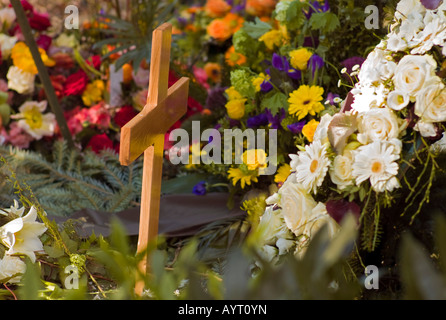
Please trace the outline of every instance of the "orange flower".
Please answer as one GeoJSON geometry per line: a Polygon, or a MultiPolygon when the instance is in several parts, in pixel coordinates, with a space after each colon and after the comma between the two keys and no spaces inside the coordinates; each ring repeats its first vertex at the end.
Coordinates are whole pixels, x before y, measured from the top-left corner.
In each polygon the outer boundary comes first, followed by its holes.
{"type": "Polygon", "coordinates": [[[276,0],[247,0],[246,5],[246,12],[252,15],[259,16],[259,17],[264,16],[270,16],[276,5],[278,1],[276,0]]]}
{"type": "Polygon", "coordinates": [[[187,13],[189,13],[193,14],[198,12],[202,10],[204,8],[202,7],[195,6],[191,7],[187,9],[187,13]]]}
{"type": "Polygon", "coordinates": [[[125,84],[129,84],[132,79],[133,79],[132,74],[133,68],[131,64],[127,63],[122,66],[123,72],[123,83],[125,84]]]}
{"type": "Polygon", "coordinates": [[[207,29],[207,33],[212,37],[218,41],[224,41],[231,37],[232,35],[232,31],[228,23],[227,23],[221,19],[215,19],[208,25],[207,29]]]}
{"type": "Polygon", "coordinates": [[[243,17],[233,13],[228,13],[223,19],[230,27],[232,31],[233,34],[239,30],[243,25],[244,21],[243,17]]]}
{"type": "Polygon", "coordinates": [[[207,0],[205,7],[205,11],[210,17],[214,17],[214,18],[218,17],[222,17],[231,10],[231,6],[223,0],[207,0]]]}
{"type": "Polygon", "coordinates": [[[208,77],[209,78],[213,81],[218,83],[219,82],[221,81],[221,67],[219,64],[211,62],[208,62],[204,67],[204,69],[208,77]]]}
{"type": "Polygon", "coordinates": [[[231,46],[227,51],[225,54],[225,58],[226,62],[229,66],[241,65],[245,63],[246,61],[246,56],[245,56],[242,54],[235,52],[235,50],[234,46],[231,46]]]}

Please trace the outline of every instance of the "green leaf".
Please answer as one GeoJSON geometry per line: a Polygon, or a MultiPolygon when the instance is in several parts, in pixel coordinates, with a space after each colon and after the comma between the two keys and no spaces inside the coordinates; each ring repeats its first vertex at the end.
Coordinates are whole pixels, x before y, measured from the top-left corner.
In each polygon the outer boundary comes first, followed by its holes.
{"type": "Polygon", "coordinates": [[[336,28],[340,26],[340,22],[336,14],[326,11],[328,12],[325,12],[313,13],[311,17],[309,22],[310,26],[313,30],[321,30],[325,32],[331,32],[335,30],[336,28]]]}
{"type": "Polygon", "coordinates": [[[64,248],[58,247],[56,244],[52,246],[46,245],[43,247],[45,252],[47,253],[49,257],[53,258],[57,258],[62,257],[65,253],[63,249],[64,248]]]}
{"type": "Polygon", "coordinates": [[[266,97],[264,98],[261,103],[262,110],[266,109],[270,110],[273,115],[275,115],[279,112],[281,108],[284,108],[286,112],[288,110],[288,106],[287,97],[284,93],[280,92],[276,92],[271,95],[272,96],[266,97]]]}
{"type": "Polygon", "coordinates": [[[39,290],[43,289],[43,284],[40,278],[40,269],[38,265],[33,263],[28,259],[26,261],[26,270],[24,275],[21,281],[22,286],[20,288],[18,294],[20,299],[25,300],[39,300],[39,290]]]}
{"type": "Polygon", "coordinates": [[[442,300],[446,299],[446,284],[443,278],[436,270],[423,248],[421,244],[410,235],[406,235],[403,239],[401,250],[401,275],[406,299],[413,299],[442,300]]]}
{"type": "Polygon", "coordinates": [[[305,4],[301,2],[297,1],[293,1],[289,6],[286,12],[286,15],[287,27],[292,29],[296,29],[300,28],[303,24],[305,20],[305,17],[302,10],[305,4]]]}
{"type": "Polygon", "coordinates": [[[243,26],[244,31],[251,37],[257,39],[267,32],[271,30],[272,26],[269,24],[260,20],[257,16],[254,22],[245,22],[243,26]]]}

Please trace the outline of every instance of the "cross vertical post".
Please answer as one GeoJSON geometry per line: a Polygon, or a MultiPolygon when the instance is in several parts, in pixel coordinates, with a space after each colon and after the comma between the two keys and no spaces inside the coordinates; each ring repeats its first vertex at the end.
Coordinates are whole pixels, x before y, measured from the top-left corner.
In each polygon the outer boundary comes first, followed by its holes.
{"type": "MultiPolygon", "coordinates": [[[[160,203],[164,142],[164,137],[169,128],[186,113],[189,83],[189,79],[183,77],[168,89],[168,82],[170,61],[171,35],[172,25],[165,23],[154,30],[152,38],[152,47],[150,69],[150,76],[147,103],[141,112],[125,125],[121,130],[120,163],[127,166],[144,152],[144,158],[140,216],[138,245],[137,249],[138,253],[145,252],[150,244],[155,243],[158,233],[159,211],[160,203]]],[[[140,266],[140,271],[147,274],[149,262],[147,254],[140,266]]],[[[141,294],[145,283],[139,281],[136,286],[136,293],[141,294]]]]}

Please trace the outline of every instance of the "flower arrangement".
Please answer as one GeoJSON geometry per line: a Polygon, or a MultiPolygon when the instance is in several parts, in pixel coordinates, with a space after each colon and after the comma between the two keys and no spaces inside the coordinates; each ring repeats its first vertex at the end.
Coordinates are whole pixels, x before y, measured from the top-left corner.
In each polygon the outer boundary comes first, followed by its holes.
{"type": "MultiPolygon", "coordinates": [[[[207,1],[205,7],[194,7],[180,10],[180,18],[173,22],[177,29],[179,60],[192,71],[195,80],[207,93],[201,120],[211,128],[217,129],[223,134],[226,129],[256,130],[261,129],[277,129],[277,173],[271,176],[261,175],[258,167],[250,169],[244,159],[233,159],[234,165],[217,166],[213,164],[186,166],[194,172],[206,172],[229,182],[230,192],[244,195],[252,189],[266,190],[273,185],[277,187],[284,183],[289,173],[288,167],[289,155],[294,149],[296,144],[301,145],[312,141],[315,130],[324,114],[334,115],[340,108],[340,96],[323,88],[336,88],[336,83],[331,76],[335,69],[344,65],[344,61],[330,61],[331,54],[327,40],[333,34],[340,32],[341,19],[347,16],[336,4],[332,9],[327,1],[282,1],[248,2],[244,5],[237,2],[207,1]]],[[[365,48],[365,44],[349,54],[355,62],[364,59],[355,56],[365,48]]],[[[264,160],[268,161],[268,153],[265,148],[264,160]]],[[[268,133],[265,140],[269,139],[268,133]]]]}
{"type": "Polygon", "coordinates": [[[359,70],[358,64],[350,75],[355,84],[344,102],[341,111],[333,115],[326,114],[320,119],[313,136],[313,141],[304,147],[298,145],[299,153],[290,155],[291,174],[281,188],[266,201],[268,206],[261,218],[259,228],[263,235],[262,250],[271,261],[292,250],[298,255],[302,254],[317,229],[325,222],[333,233],[339,228],[339,223],[345,215],[352,214],[356,217],[361,231],[360,235],[361,249],[372,252],[378,247],[381,230],[382,217],[385,213],[397,219],[409,218],[408,225],[413,222],[429,199],[436,173],[442,170],[438,160],[439,153],[444,149],[444,114],[446,92],[444,71],[446,31],[445,4],[429,7],[425,2],[417,0],[403,0],[398,3],[389,34],[373,49],[359,70]]]}

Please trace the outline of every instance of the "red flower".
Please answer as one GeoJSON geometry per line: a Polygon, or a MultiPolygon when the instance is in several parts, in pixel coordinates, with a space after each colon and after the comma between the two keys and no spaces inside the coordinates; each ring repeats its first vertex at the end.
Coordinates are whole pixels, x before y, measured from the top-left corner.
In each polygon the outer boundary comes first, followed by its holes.
{"type": "Polygon", "coordinates": [[[99,70],[100,65],[101,63],[101,59],[99,55],[95,55],[86,60],[86,62],[87,64],[94,67],[95,69],[99,70]]]}
{"type": "Polygon", "coordinates": [[[138,114],[136,110],[131,106],[122,106],[116,113],[114,117],[114,122],[120,127],[122,127],[134,117],[138,114]]]}
{"type": "MultiPolygon", "coordinates": [[[[65,76],[61,75],[51,75],[50,78],[52,84],[54,88],[56,96],[60,99],[64,96],[64,84],[66,80],[65,76]]],[[[39,99],[42,100],[46,99],[46,95],[44,89],[42,88],[39,92],[39,99]]]]}
{"type": "Polygon", "coordinates": [[[79,71],[69,76],[68,77],[65,83],[64,93],[66,96],[71,95],[81,95],[85,89],[87,85],[89,80],[87,75],[83,70],[79,70],[79,71]]]}
{"type": "Polygon", "coordinates": [[[36,12],[32,12],[28,17],[29,22],[32,29],[39,31],[43,31],[47,29],[51,26],[51,23],[47,14],[41,14],[36,12]]]}
{"type": "Polygon", "coordinates": [[[50,48],[52,42],[52,38],[46,35],[40,35],[36,41],[36,42],[38,46],[46,51],[50,48]]]}
{"type": "Polygon", "coordinates": [[[326,204],[326,208],[328,213],[336,222],[340,223],[343,218],[348,214],[353,214],[359,224],[359,220],[361,208],[354,202],[349,202],[343,199],[338,200],[328,200],[326,204]]]}
{"type": "Polygon", "coordinates": [[[92,137],[86,147],[86,148],[90,148],[96,153],[100,153],[101,150],[108,149],[114,150],[113,143],[109,137],[104,133],[102,134],[98,134],[92,137]]]}

